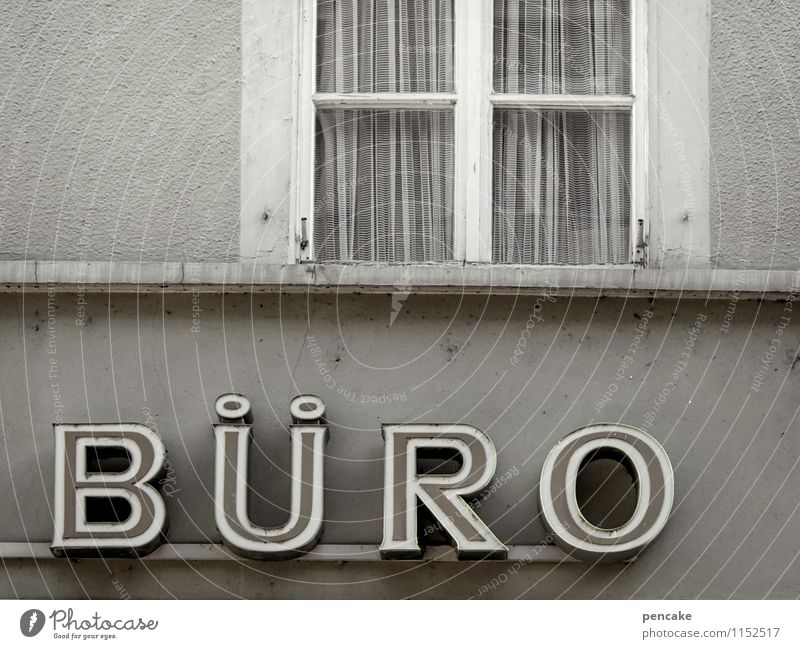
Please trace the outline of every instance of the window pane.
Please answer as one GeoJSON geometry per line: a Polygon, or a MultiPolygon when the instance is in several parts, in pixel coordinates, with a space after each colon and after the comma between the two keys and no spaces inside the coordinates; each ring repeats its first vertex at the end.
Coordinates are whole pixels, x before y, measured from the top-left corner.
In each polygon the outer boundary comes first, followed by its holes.
{"type": "Polygon", "coordinates": [[[495,37],[494,88],[499,93],[552,94],[631,94],[631,0],[495,0],[495,37]]]}
{"type": "Polygon", "coordinates": [[[319,92],[331,93],[376,92],[453,92],[453,0],[318,0],[317,17],[317,87],[319,92]]]}
{"type": "Polygon", "coordinates": [[[387,111],[334,109],[318,111],[317,119],[315,184],[316,188],[314,232],[317,261],[367,261],[412,262],[446,261],[452,259],[453,215],[453,116],[451,111],[387,111]]]}
{"type": "Polygon", "coordinates": [[[630,264],[631,201],[629,180],[630,160],[630,114],[624,111],[594,112],[574,111],[496,110],[494,115],[493,244],[495,262],[502,263],[573,265],[578,264],[630,264]]]}

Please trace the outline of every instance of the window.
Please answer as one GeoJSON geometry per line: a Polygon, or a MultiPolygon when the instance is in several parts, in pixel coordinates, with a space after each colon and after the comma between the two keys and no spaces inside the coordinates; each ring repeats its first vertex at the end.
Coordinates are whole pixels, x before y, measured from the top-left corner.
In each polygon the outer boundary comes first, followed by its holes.
{"type": "Polygon", "coordinates": [[[643,2],[632,0],[306,0],[305,36],[302,64],[299,177],[308,180],[297,194],[297,259],[324,262],[387,262],[391,263],[470,262],[537,265],[626,265],[641,261],[646,202],[645,20],[643,2]]]}

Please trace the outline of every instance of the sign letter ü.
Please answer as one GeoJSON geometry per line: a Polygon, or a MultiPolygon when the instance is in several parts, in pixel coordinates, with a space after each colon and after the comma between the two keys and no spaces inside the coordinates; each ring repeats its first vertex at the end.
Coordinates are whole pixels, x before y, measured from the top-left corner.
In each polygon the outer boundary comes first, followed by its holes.
{"type": "Polygon", "coordinates": [[[214,426],[216,444],[215,459],[215,521],[225,544],[238,554],[249,558],[271,560],[295,558],[312,549],[317,543],[322,531],[323,519],[323,472],[324,450],[328,437],[328,427],[322,423],[325,408],[321,398],[312,396],[299,396],[292,401],[291,410],[295,423],[289,427],[292,448],[291,471],[291,500],[289,521],[283,526],[275,528],[258,527],[251,522],[247,513],[248,467],[249,453],[252,431],[249,399],[241,395],[227,394],[218,398],[215,407],[222,423],[214,426]]]}

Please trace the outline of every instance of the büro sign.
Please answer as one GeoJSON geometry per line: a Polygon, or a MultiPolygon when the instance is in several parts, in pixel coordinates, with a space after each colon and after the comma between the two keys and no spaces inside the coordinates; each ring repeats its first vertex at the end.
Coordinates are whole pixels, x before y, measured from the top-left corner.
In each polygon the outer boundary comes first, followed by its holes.
{"type": "MultiPolygon", "coordinates": [[[[555,542],[568,554],[589,561],[621,561],[635,556],[663,531],[671,511],[674,492],[673,472],[668,456],[659,443],[643,431],[620,424],[592,425],[572,433],[556,445],[546,458],[539,481],[539,504],[543,521],[555,542]],[[602,529],[591,524],[581,513],[576,494],[577,474],[587,459],[605,451],[623,459],[636,483],[636,504],[631,518],[618,529],[602,529]]],[[[55,504],[53,552],[56,556],[96,556],[143,555],[160,546],[167,526],[166,506],[156,484],[164,471],[167,454],[163,443],[153,430],[142,424],[56,424],[55,429],[55,504]],[[125,520],[98,520],[88,504],[97,499],[123,499],[131,512],[125,520]]],[[[384,442],[383,539],[379,549],[383,559],[416,559],[423,555],[417,534],[418,505],[425,507],[451,538],[460,560],[506,559],[508,550],[468,504],[467,498],[481,492],[492,482],[496,467],[496,450],[488,435],[469,425],[395,424],[382,426],[384,442]],[[418,471],[418,458],[433,449],[459,455],[461,463],[456,473],[434,474],[418,471]]],[[[282,527],[267,528],[253,524],[248,515],[248,465],[253,423],[249,399],[237,393],[219,396],[214,407],[221,423],[213,426],[215,445],[214,503],[215,522],[225,544],[240,556],[264,560],[290,559],[312,550],[319,540],[324,525],[324,460],[328,431],[322,398],[302,395],[291,402],[291,499],[288,519],[282,527]]]]}

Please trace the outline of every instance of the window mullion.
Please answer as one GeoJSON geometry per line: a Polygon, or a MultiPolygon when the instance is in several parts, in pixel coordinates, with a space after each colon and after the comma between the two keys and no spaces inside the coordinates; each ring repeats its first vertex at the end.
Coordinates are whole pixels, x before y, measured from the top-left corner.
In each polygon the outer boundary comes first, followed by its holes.
{"type": "Polygon", "coordinates": [[[316,108],[359,109],[408,110],[451,109],[456,102],[456,95],[451,93],[316,93],[313,98],[316,108]]]}
{"type": "Polygon", "coordinates": [[[633,95],[542,95],[526,94],[496,94],[490,99],[495,106],[509,108],[520,108],[558,110],[628,109],[634,107],[635,99],[633,95]]]}
{"type": "Polygon", "coordinates": [[[490,261],[491,250],[490,241],[485,235],[483,190],[485,174],[481,153],[485,146],[485,137],[490,127],[489,122],[487,61],[492,61],[487,49],[491,42],[485,39],[487,8],[493,4],[479,0],[461,0],[455,4],[456,37],[455,42],[455,59],[457,102],[455,114],[456,142],[454,214],[454,256],[456,260],[469,262],[490,261]]]}

